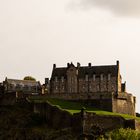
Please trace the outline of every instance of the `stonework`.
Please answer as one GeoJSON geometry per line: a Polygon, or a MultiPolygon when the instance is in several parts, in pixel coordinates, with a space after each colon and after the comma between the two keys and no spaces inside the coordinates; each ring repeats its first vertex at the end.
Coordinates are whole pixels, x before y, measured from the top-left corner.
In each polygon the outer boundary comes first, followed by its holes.
{"type": "Polygon", "coordinates": [[[129,95],[126,91],[126,87],[125,83],[122,83],[122,79],[120,73],[120,68],[119,61],[117,61],[116,65],[96,66],[92,66],[90,62],[87,66],[80,66],[80,62],[79,64],[78,62],[76,67],[72,62],[71,64],[67,63],[67,67],[57,68],[55,64],[54,64],[51,78],[49,87],[50,87],[49,95],[48,96],[66,99],[67,100],[90,100],[91,104],[92,104],[97,107],[102,109],[114,112],[123,113],[133,115],[135,115],[135,97],[130,94],[129,95]]]}
{"type": "Polygon", "coordinates": [[[9,79],[7,77],[3,83],[4,91],[6,93],[13,93],[20,92],[28,94],[37,93],[41,93],[41,85],[39,81],[25,80],[9,79]]]}
{"type": "Polygon", "coordinates": [[[79,134],[83,133],[90,134],[93,128],[93,126],[100,126],[105,132],[108,131],[121,128],[128,128],[140,130],[140,123],[137,121],[133,119],[127,120],[120,116],[106,115],[98,115],[94,113],[88,112],[82,109],[80,113],[76,113],[72,114],[66,111],[61,109],[56,106],[53,106],[47,102],[43,102],[45,103],[33,103],[33,107],[34,113],[36,113],[38,114],[45,119],[48,125],[56,129],[68,128],[72,128],[72,131],[76,133],[76,134],[80,133],[79,134]]]}

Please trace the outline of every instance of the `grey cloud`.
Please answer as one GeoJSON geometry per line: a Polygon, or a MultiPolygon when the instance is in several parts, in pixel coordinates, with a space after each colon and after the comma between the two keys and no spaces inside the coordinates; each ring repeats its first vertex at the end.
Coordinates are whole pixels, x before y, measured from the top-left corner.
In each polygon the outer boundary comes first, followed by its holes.
{"type": "Polygon", "coordinates": [[[118,15],[127,16],[140,16],[140,0],[80,0],[77,2],[72,1],[71,6],[72,8],[72,6],[77,7],[81,7],[83,9],[89,9],[93,8],[98,7],[102,9],[109,10],[113,13],[118,15]]]}

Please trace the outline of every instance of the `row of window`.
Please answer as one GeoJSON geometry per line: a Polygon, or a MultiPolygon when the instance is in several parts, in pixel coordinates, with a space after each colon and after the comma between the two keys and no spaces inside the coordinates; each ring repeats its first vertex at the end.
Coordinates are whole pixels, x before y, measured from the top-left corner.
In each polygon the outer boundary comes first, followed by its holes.
{"type": "Polygon", "coordinates": [[[17,85],[9,84],[9,88],[15,90],[13,89],[22,90],[37,90],[39,88],[36,86],[28,86],[26,85],[22,86],[18,84],[17,85]]]}
{"type": "MultiPolygon", "coordinates": [[[[97,86],[93,88],[96,88],[97,91],[100,91],[100,85],[95,85],[97,86]]],[[[86,90],[87,88],[84,84],[82,87],[82,90],[86,90]]],[[[111,89],[113,92],[115,89],[115,88],[112,84],[111,89]]],[[[90,84],[89,88],[90,92],[92,90],[92,86],[90,84]]],[[[55,90],[57,91],[59,89],[58,86],[55,86],[55,90]]],[[[105,84],[103,88],[105,90],[108,88],[105,84]]],[[[65,89],[64,85],[63,87],[62,85],[61,90],[64,91],[65,89]]],[[[70,92],[72,90],[71,86],[70,88],[69,86],[70,92]]]]}
{"type": "MultiPolygon", "coordinates": [[[[104,79],[104,75],[102,73],[100,76],[101,81],[105,80],[104,79]]],[[[111,79],[111,74],[108,74],[107,80],[110,81],[111,79]]],[[[88,81],[89,77],[88,75],[85,75],[85,81],[88,81]]],[[[93,77],[93,81],[97,80],[96,79],[96,75],[94,73],[93,77]]],[[[55,78],[55,82],[58,82],[58,77],[56,76],[55,78]]],[[[61,78],[61,82],[64,82],[64,77],[62,76],[61,78]]]]}

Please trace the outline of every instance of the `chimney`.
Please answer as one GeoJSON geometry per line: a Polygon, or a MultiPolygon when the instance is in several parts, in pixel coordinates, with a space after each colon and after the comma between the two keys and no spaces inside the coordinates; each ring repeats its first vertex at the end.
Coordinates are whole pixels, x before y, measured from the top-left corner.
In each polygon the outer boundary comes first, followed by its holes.
{"type": "Polygon", "coordinates": [[[53,64],[53,69],[57,68],[56,67],[56,64],[53,64]]]}
{"type": "Polygon", "coordinates": [[[81,67],[80,66],[80,63],[78,61],[77,63],[77,68],[81,67]]]}
{"type": "Polygon", "coordinates": [[[91,67],[92,66],[91,63],[88,63],[88,66],[91,67]]]}
{"type": "Polygon", "coordinates": [[[116,63],[118,67],[119,65],[119,61],[117,59],[116,63]]]}
{"type": "Polygon", "coordinates": [[[67,63],[67,67],[71,66],[69,65],[71,64],[67,63]]]}
{"type": "Polygon", "coordinates": [[[45,78],[45,85],[48,85],[49,83],[49,78],[45,78]]]}

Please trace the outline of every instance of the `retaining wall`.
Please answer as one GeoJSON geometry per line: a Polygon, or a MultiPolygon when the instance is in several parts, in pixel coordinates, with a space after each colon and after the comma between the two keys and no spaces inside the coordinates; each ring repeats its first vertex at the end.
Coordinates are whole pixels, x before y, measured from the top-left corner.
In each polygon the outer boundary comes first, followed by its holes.
{"type": "Polygon", "coordinates": [[[98,115],[94,113],[91,113],[84,111],[85,112],[81,111],[80,113],[76,113],[72,114],[66,111],[62,110],[56,106],[52,106],[51,104],[47,103],[34,103],[34,112],[39,114],[46,120],[47,124],[56,129],[64,128],[68,128],[68,127],[72,128],[73,131],[77,133],[90,133],[92,130],[93,126],[99,126],[105,131],[107,131],[119,128],[125,128],[129,127],[133,129],[137,129],[140,124],[134,120],[127,120],[127,121],[123,118],[119,116],[103,115],[98,115]]]}

